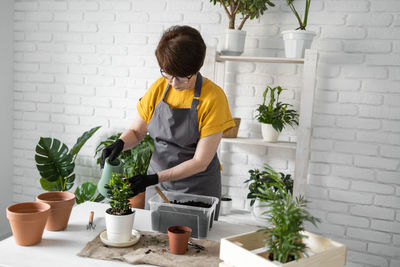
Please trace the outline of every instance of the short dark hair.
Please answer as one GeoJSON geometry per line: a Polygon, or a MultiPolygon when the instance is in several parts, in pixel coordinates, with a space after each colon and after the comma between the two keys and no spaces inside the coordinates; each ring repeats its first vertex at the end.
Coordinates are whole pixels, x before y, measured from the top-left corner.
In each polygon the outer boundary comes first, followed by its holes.
{"type": "Polygon", "coordinates": [[[189,26],[172,26],[164,32],[155,52],[160,68],[170,75],[182,77],[189,76],[198,72],[202,66],[204,62],[206,50],[206,46],[202,37],[199,31],[189,26]]]}

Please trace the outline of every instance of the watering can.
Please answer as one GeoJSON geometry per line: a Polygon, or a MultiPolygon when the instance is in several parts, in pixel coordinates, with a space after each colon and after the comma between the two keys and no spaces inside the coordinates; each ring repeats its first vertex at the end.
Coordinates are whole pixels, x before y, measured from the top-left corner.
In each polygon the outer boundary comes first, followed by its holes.
{"type": "Polygon", "coordinates": [[[115,174],[119,174],[123,175],[123,162],[117,158],[112,161],[109,160],[109,158],[106,158],[103,170],[99,181],[97,187],[100,194],[109,199],[109,195],[106,188],[104,186],[110,182],[113,173],[115,174]]]}

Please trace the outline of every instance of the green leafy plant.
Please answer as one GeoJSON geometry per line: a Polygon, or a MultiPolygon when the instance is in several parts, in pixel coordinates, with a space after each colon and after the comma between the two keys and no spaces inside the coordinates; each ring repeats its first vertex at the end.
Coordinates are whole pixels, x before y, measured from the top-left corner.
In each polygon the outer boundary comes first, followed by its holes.
{"type": "Polygon", "coordinates": [[[298,30],[306,30],[307,23],[309,11],[311,0],[306,0],[305,3],[305,11],[303,20],[295,8],[294,3],[293,5],[294,0],[287,0],[287,3],[289,7],[296,17],[297,20],[299,24],[299,27],[295,29],[298,30]]]}
{"type": "MultiPolygon", "coordinates": [[[[147,173],[148,166],[149,166],[152,154],[154,150],[154,146],[153,139],[147,134],[142,141],[132,149],[124,151],[120,154],[118,158],[124,162],[123,168],[125,177],[131,177],[136,175],[145,174],[147,173]]],[[[103,141],[97,146],[95,156],[100,155],[97,159],[97,164],[100,164],[101,157],[101,153],[104,148],[112,144],[120,137],[122,133],[118,133],[109,137],[104,141],[103,141]]]]}
{"type": "MultiPolygon", "coordinates": [[[[77,140],[75,145],[69,150],[68,146],[63,143],[59,140],[55,138],[41,137],[35,149],[36,153],[35,156],[36,166],[41,176],[40,182],[43,189],[47,191],[68,191],[73,187],[75,180],[75,175],[74,171],[75,165],[75,161],[79,152],[88,139],[101,127],[99,126],[91,129],[83,133],[77,140]]],[[[100,201],[104,198],[99,194],[95,195],[96,187],[92,182],[85,182],[77,188],[75,192],[78,204],[87,200],[96,201],[100,201]]]]}
{"type": "Polygon", "coordinates": [[[117,174],[113,173],[109,184],[106,184],[105,187],[107,190],[111,200],[110,202],[111,210],[111,214],[118,215],[123,215],[132,213],[129,203],[129,199],[133,193],[128,180],[122,178],[121,174],[117,174]]]}
{"type": "Polygon", "coordinates": [[[278,188],[274,187],[275,179],[281,179],[285,185],[284,189],[291,194],[293,193],[293,180],[290,174],[285,174],[281,172],[277,172],[270,167],[270,166],[265,163],[264,170],[260,171],[259,169],[253,169],[249,170],[250,178],[243,183],[248,183],[249,192],[247,196],[248,199],[251,199],[250,206],[254,205],[256,199],[258,199],[265,202],[271,200],[264,197],[266,196],[258,196],[260,188],[271,188],[271,190],[277,194],[279,194],[278,188]]]}
{"type": "Polygon", "coordinates": [[[235,20],[237,14],[242,14],[242,19],[240,24],[237,29],[240,30],[243,28],[245,22],[249,19],[259,18],[259,16],[263,14],[268,8],[268,6],[273,7],[276,5],[269,0],[210,0],[210,2],[214,4],[220,3],[223,7],[229,19],[229,29],[235,29],[235,20]]]}
{"type": "Polygon", "coordinates": [[[255,115],[259,122],[267,124],[271,124],[276,131],[281,132],[285,126],[289,125],[290,126],[298,125],[298,120],[299,116],[295,109],[289,109],[292,105],[285,103],[279,102],[279,97],[283,90],[280,86],[274,87],[267,86],[263,93],[263,104],[259,105],[256,111],[259,113],[255,115]],[[270,103],[266,104],[268,93],[270,98],[269,102],[270,103]]]}
{"type": "Polygon", "coordinates": [[[302,240],[308,237],[303,234],[305,221],[311,222],[315,226],[320,220],[309,213],[306,208],[307,202],[303,196],[294,197],[290,192],[286,190],[286,186],[283,180],[278,176],[270,176],[274,180],[268,185],[266,184],[262,187],[258,188],[258,193],[254,194],[261,199],[268,199],[265,205],[270,208],[263,213],[269,216],[269,226],[259,230],[266,232],[266,247],[270,254],[270,259],[284,263],[294,260],[298,260],[303,253],[305,253],[306,246],[302,240]]]}

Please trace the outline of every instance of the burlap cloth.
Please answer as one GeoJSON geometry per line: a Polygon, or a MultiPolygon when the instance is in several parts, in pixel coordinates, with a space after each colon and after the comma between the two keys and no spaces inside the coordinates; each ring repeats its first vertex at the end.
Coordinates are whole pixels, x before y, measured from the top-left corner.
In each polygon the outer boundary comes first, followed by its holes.
{"type": "Polygon", "coordinates": [[[194,240],[194,242],[205,247],[206,249],[202,250],[189,246],[185,255],[174,255],[169,252],[168,239],[168,235],[158,233],[141,231],[141,237],[138,243],[130,247],[122,248],[117,248],[109,247],[103,244],[100,239],[100,234],[95,237],[92,241],[88,242],[84,248],[77,254],[78,256],[104,260],[108,260],[123,261],[132,264],[149,264],[168,267],[179,266],[188,266],[203,267],[218,266],[221,261],[219,258],[219,249],[220,243],[215,241],[207,240],[194,240]]]}

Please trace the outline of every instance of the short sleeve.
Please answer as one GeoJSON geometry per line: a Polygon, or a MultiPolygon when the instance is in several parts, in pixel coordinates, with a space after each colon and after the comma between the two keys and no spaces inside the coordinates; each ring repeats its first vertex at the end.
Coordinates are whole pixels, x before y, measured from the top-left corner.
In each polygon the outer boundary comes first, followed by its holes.
{"type": "Polygon", "coordinates": [[[139,115],[142,119],[148,123],[151,119],[153,115],[155,107],[158,103],[162,97],[163,89],[163,80],[165,79],[160,78],[152,84],[143,97],[139,99],[138,103],[137,104],[137,110],[139,115]]]}

